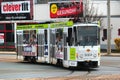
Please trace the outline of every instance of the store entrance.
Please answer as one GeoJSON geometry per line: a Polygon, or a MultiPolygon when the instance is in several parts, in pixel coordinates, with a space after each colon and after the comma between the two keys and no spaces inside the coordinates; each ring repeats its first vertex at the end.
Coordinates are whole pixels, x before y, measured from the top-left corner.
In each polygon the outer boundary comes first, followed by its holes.
{"type": "Polygon", "coordinates": [[[4,24],[0,24],[0,51],[4,50],[8,50],[6,51],[10,50],[14,50],[15,46],[14,41],[14,24],[12,23],[8,23],[4,24]]]}

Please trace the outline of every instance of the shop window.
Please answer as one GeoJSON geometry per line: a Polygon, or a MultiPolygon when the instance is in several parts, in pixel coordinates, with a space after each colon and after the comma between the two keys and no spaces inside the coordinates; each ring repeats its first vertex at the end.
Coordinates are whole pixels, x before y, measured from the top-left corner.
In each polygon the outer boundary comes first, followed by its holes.
{"type": "Polygon", "coordinates": [[[14,25],[12,24],[6,24],[6,30],[14,30],[14,25]]]}
{"type": "Polygon", "coordinates": [[[4,24],[0,24],[0,31],[3,30],[4,30],[4,24]]]}
{"type": "Polygon", "coordinates": [[[6,45],[9,46],[13,46],[14,44],[14,32],[7,32],[6,35],[6,45]]]}
{"type": "Polygon", "coordinates": [[[70,0],[35,0],[35,4],[47,4],[48,2],[59,1],[72,1],[70,0]]]}

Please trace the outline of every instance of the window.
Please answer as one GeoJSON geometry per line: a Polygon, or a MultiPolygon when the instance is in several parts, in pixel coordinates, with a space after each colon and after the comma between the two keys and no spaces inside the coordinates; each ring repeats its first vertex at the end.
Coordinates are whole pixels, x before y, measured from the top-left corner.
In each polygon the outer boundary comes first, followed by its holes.
{"type": "Polygon", "coordinates": [[[7,44],[5,45],[10,46],[14,46],[14,32],[7,32],[6,35],[6,42],[7,44]]]}
{"type": "Polygon", "coordinates": [[[73,41],[72,32],[72,28],[69,28],[68,31],[68,37],[67,42],[68,40],[68,45],[71,46],[73,45],[73,41]]]}
{"type": "Polygon", "coordinates": [[[63,52],[63,29],[61,28],[57,29],[56,30],[56,45],[57,47],[55,48],[59,49],[57,50],[63,52]]]}
{"type": "Polygon", "coordinates": [[[0,24],[0,30],[4,30],[4,24],[0,24]]]}
{"type": "Polygon", "coordinates": [[[118,29],[118,36],[120,36],[120,29],[118,29]]]}
{"type": "MultiPolygon", "coordinates": [[[[35,0],[35,4],[47,4],[48,2],[57,1],[72,1],[70,0],[35,0]]],[[[77,1],[78,0],[76,0],[76,1],[77,1]]]]}
{"type": "Polygon", "coordinates": [[[6,24],[6,30],[14,30],[14,25],[12,24],[6,24]]]}
{"type": "Polygon", "coordinates": [[[107,37],[107,29],[104,29],[103,32],[103,37],[106,41],[107,37]]]}
{"type": "Polygon", "coordinates": [[[45,44],[47,44],[48,38],[47,39],[48,34],[47,36],[47,31],[46,29],[44,33],[45,35],[45,44]]]}
{"type": "Polygon", "coordinates": [[[35,0],[35,4],[47,4],[49,0],[35,0]]]}
{"type": "Polygon", "coordinates": [[[3,33],[4,34],[4,42],[2,42],[3,39],[1,39],[0,47],[3,48],[10,48],[15,46],[14,43],[14,25],[11,23],[8,23],[4,24],[0,24],[0,33],[3,33]]]}

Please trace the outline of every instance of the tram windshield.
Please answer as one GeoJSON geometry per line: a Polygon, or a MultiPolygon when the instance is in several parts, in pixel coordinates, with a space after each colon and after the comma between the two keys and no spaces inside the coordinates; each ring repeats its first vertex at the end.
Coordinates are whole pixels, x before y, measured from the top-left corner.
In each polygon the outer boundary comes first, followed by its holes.
{"type": "Polygon", "coordinates": [[[85,46],[93,46],[98,45],[99,40],[98,37],[99,39],[99,34],[98,27],[96,26],[79,26],[76,28],[77,30],[76,29],[77,33],[77,40],[76,45],[85,46]]]}

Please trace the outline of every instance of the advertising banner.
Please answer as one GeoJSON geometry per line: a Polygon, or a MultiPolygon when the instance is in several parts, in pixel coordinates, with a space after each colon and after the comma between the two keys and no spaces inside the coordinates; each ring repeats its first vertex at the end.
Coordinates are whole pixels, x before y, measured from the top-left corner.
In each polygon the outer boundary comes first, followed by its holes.
{"type": "Polygon", "coordinates": [[[83,2],[61,2],[57,3],[50,3],[50,18],[68,18],[71,17],[69,18],[77,16],[83,17],[83,2]]]}
{"type": "Polygon", "coordinates": [[[22,0],[21,1],[15,0],[10,1],[12,0],[0,0],[1,7],[0,16],[0,20],[32,20],[33,18],[33,0],[28,0],[30,1],[26,0],[22,1],[22,0]]]}

